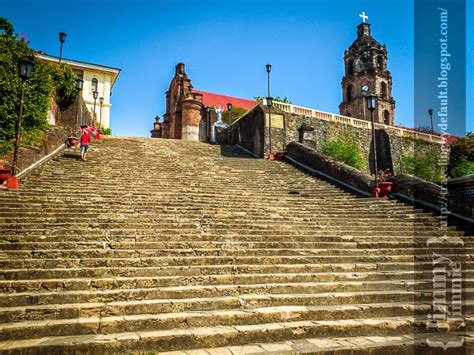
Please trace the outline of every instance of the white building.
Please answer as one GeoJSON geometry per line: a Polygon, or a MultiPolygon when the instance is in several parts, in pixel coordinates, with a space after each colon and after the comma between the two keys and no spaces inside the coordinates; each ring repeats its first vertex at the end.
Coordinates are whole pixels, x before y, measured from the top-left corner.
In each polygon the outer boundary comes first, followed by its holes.
{"type": "MultiPolygon", "coordinates": [[[[78,77],[84,80],[82,95],[84,102],[94,118],[94,101],[93,92],[98,91],[98,97],[95,101],[96,122],[100,122],[101,126],[108,128],[110,125],[111,97],[113,87],[120,73],[121,69],[102,65],[84,62],[62,58],[62,62],[66,63],[72,67],[78,77]]],[[[41,60],[59,63],[59,57],[43,54],[45,53],[37,53],[37,57],[41,60]]]]}

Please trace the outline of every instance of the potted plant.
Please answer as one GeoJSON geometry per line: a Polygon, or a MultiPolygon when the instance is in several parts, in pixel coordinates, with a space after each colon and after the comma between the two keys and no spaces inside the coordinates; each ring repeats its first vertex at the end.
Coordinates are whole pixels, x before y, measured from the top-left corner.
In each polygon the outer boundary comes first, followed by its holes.
{"type": "Polygon", "coordinates": [[[77,137],[73,136],[69,136],[67,139],[67,142],[68,146],[73,148],[77,147],[78,143],[78,141],[77,137]]]}
{"type": "Polygon", "coordinates": [[[388,176],[392,176],[391,170],[387,169],[385,171],[381,170],[377,175],[378,185],[377,187],[380,189],[379,196],[383,196],[388,197],[393,187],[393,182],[389,181],[385,181],[388,176]]]}

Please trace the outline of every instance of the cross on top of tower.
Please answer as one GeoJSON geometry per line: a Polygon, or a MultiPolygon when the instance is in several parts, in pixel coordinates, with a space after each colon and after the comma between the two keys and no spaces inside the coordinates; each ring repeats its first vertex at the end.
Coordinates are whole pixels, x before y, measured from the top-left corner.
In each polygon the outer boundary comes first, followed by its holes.
{"type": "Polygon", "coordinates": [[[368,17],[365,13],[365,11],[364,11],[360,13],[359,16],[360,17],[362,18],[363,23],[365,23],[368,18],[368,17]]]}

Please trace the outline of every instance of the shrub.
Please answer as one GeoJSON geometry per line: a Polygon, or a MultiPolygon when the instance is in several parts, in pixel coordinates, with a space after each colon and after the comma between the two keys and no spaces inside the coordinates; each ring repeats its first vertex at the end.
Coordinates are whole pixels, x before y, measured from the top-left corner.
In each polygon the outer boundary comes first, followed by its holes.
{"type": "Polygon", "coordinates": [[[434,151],[430,150],[422,151],[421,149],[415,151],[415,154],[403,154],[400,162],[401,166],[400,165],[399,170],[405,173],[413,175],[430,182],[440,182],[443,178],[443,171],[442,166],[440,163],[440,157],[438,153],[434,151]]]}
{"type": "Polygon", "coordinates": [[[109,126],[109,128],[106,128],[102,127],[101,130],[102,134],[105,135],[112,135],[112,130],[109,126]]]}
{"type": "Polygon", "coordinates": [[[344,163],[350,166],[360,170],[365,170],[367,164],[363,157],[360,149],[357,144],[353,135],[346,132],[346,133],[340,135],[334,140],[329,140],[322,143],[321,148],[322,153],[331,157],[336,160],[344,163]]]}

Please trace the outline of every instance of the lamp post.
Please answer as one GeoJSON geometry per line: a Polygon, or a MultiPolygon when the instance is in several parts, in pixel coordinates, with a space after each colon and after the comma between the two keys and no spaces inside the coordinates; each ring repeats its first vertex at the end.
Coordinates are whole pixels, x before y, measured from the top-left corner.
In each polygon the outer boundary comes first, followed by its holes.
{"type": "Polygon", "coordinates": [[[361,88],[361,94],[363,102],[363,117],[365,121],[366,119],[366,114],[365,103],[367,94],[369,89],[367,85],[363,85],[361,88]]]}
{"type": "Polygon", "coordinates": [[[229,119],[228,117],[229,123],[230,125],[232,121],[231,118],[232,111],[231,111],[233,106],[232,103],[227,103],[227,107],[229,114],[229,119]]]}
{"type": "Polygon", "coordinates": [[[99,92],[95,91],[93,93],[94,102],[93,113],[93,126],[95,126],[96,121],[97,123],[96,116],[96,101],[98,97],[98,93],[99,92]]]}
{"type": "Polygon", "coordinates": [[[102,108],[104,100],[104,98],[102,97],[99,98],[100,108],[99,124],[99,131],[102,127],[101,125],[102,113],[102,108]]]}
{"type": "Polygon", "coordinates": [[[79,97],[80,99],[80,94],[83,88],[83,84],[84,80],[79,78],[77,78],[76,81],[77,101],[76,111],[75,128],[76,130],[78,127],[78,115],[80,103],[79,97]]]}
{"type": "Polygon", "coordinates": [[[367,101],[368,110],[370,111],[371,117],[372,136],[373,146],[373,161],[375,180],[375,187],[378,187],[378,179],[377,175],[378,171],[377,164],[377,153],[376,146],[375,125],[373,113],[377,105],[377,99],[378,99],[376,95],[371,93],[366,97],[367,101]]]}
{"type": "Polygon", "coordinates": [[[60,49],[59,63],[60,65],[62,61],[62,57],[63,43],[64,43],[67,36],[67,34],[63,32],[61,32],[59,33],[60,49]]]}
{"type": "Polygon", "coordinates": [[[26,81],[30,78],[33,66],[33,62],[26,58],[21,58],[18,63],[19,76],[21,80],[21,94],[19,114],[16,126],[16,134],[12,171],[12,177],[14,178],[10,187],[14,188],[18,188],[18,181],[16,178],[16,174],[18,159],[19,152],[20,134],[21,122],[23,113],[24,99],[24,93],[25,85],[26,81]]]}
{"type": "Polygon", "coordinates": [[[207,126],[206,139],[208,141],[210,141],[211,133],[211,109],[208,105],[208,107],[206,107],[206,119],[207,123],[206,128],[207,126]]]}
{"type": "Polygon", "coordinates": [[[428,113],[430,117],[431,127],[431,131],[432,135],[434,133],[433,124],[433,111],[430,107],[430,109],[428,109],[428,113]]]}
{"type": "Polygon", "coordinates": [[[267,105],[269,110],[269,135],[268,133],[269,139],[269,149],[268,160],[274,160],[274,157],[272,151],[272,130],[271,113],[271,109],[273,101],[273,99],[270,95],[270,76],[271,68],[272,68],[271,64],[267,64],[266,66],[267,78],[267,92],[268,94],[266,100],[267,105]]]}

